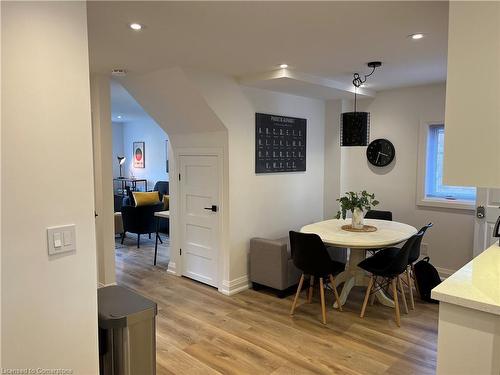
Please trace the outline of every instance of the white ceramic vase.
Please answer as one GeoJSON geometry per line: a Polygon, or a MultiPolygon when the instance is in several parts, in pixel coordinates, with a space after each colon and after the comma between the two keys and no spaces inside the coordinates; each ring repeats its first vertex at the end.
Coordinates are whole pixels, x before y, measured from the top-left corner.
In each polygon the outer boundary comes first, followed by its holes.
{"type": "Polygon", "coordinates": [[[359,208],[355,208],[352,214],[352,227],[355,229],[362,229],[364,224],[363,217],[363,211],[359,208]]]}

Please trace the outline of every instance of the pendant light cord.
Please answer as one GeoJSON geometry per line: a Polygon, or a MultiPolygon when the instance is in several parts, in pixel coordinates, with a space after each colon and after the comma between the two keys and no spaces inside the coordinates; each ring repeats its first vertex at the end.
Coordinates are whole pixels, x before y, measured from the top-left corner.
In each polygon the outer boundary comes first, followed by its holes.
{"type": "Polygon", "coordinates": [[[357,89],[361,86],[366,82],[368,77],[369,77],[375,72],[376,68],[381,66],[383,64],[380,62],[371,62],[367,65],[372,68],[372,71],[368,74],[364,75],[364,79],[363,77],[362,79],[359,73],[354,73],[353,76],[353,80],[352,82],[354,86],[354,111],[356,114],[357,110],[357,89]]]}
{"type": "Polygon", "coordinates": [[[354,98],[354,113],[358,112],[357,111],[357,87],[355,87],[354,98]]]}
{"type": "Polygon", "coordinates": [[[369,74],[365,75],[364,76],[363,80],[359,74],[360,73],[354,73],[353,76],[353,80],[352,82],[355,87],[358,88],[363,84],[366,82],[367,78],[371,76],[374,72],[376,68],[374,65],[372,68],[372,70],[369,74]]]}

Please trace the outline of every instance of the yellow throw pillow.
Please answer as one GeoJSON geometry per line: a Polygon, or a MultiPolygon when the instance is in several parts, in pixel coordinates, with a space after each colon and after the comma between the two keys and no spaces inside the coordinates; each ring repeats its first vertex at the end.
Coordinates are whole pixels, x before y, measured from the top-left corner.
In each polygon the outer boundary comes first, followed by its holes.
{"type": "Polygon", "coordinates": [[[164,210],[169,210],[169,195],[163,195],[163,198],[164,210]]]}
{"type": "Polygon", "coordinates": [[[152,191],[154,192],[133,192],[134,201],[136,206],[142,206],[155,204],[160,202],[159,199],[159,195],[157,191],[152,191]]]}

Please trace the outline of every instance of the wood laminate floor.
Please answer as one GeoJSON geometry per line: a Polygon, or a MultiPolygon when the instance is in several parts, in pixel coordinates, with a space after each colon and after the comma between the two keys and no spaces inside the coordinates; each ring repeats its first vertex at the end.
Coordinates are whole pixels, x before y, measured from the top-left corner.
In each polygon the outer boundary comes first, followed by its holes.
{"type": "Polygon", "coordinates": [[[407,315],[402,313],[402,327],[397,329],[393,317],[393,310],[378,304],[368,306],[365,319],[359,318],[364,292],[363,288],[354,288],[342,312],[332,309],[333,295],[327,292],[327,326],[322,325],[318,290],[315,290],[313,304],[306,304],[304,291],[294,317],[288,316],[293,296],[279,300],[271,292],[248,290],[231,297],[224,296],[215,289],[188,279],[166,274],[169,253],[168,242],[159,249],[159,264],[153,267],[154,242],[144,239],[139,250],[134,247],[133,239],[129,239],[124,246],[117,245],[116,267],[118,284],[135,290],[158,303],[159,310],[157,318],[157,374],[271,374],[275,375],[294,374],[435,374],[437,333],[438,306],[416,302],[416,309],[407,315]]]}

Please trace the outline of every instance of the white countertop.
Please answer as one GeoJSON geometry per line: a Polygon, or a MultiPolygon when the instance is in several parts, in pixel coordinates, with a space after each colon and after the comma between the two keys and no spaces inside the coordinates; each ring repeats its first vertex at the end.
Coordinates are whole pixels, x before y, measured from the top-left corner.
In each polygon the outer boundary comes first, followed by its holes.
{"type": "Polygon", "coordinates": [[[357,248],[365,249],[386,247],[401,243],[418,232],[415,228],[406,224],[393,221],[389,221],[370,219],[364,219],[364,224],[375,226],[378,230],[374,232],[353,232],[344,230],[340,227],[347,224],[351,224],[351,219],[333,219],[307,225],[301,228],[301,232],[306,233],[315,233],[327,244],[340,247],[357,248]]]}
{"type": "Polygon", "coordinates": [[[500,248],[498,243],[487,249],[432,290],[432,298],[440,301],[457,305],[493,314],[500,315],[500,248]]]}

